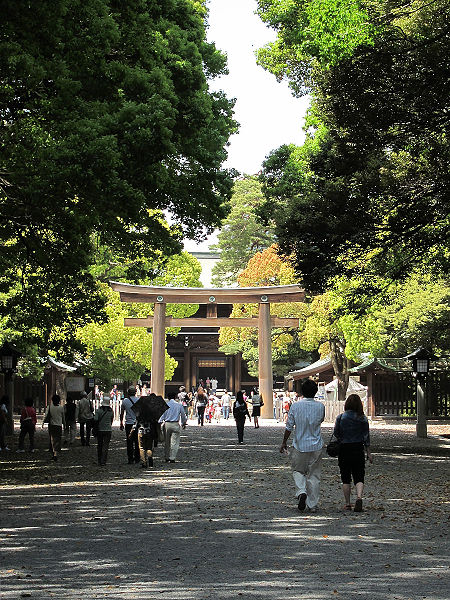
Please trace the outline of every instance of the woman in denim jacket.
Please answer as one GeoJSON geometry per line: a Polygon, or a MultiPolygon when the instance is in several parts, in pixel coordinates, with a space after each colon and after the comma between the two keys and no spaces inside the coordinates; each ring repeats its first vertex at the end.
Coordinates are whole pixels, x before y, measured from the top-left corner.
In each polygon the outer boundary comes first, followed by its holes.
{"type": "Polygon", "coordinates": [[[364,413],[360,397],[356,394],[352,394],[347,399],[344,406],[345,412],[337,417],[334,428],[334,435],[341,442],[338,460],[342,483],[345,502],[344,510],[352,510],[352,505],[350,499],[352,477],[356,488],[357,497],[354,507],[355,512],[362,512],[362,496],[364,487],[365,465],[365,451],[370,464],[374,461],[370,449],[369,423],[364,413]]]}

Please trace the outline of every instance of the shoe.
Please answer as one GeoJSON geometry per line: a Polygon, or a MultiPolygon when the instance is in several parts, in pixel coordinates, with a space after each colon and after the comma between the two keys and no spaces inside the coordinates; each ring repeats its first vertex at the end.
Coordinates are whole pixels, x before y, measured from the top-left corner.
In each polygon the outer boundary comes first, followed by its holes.
{"type": "Polygon", "coordinates": [[[313,506],[315,507],[307,507],[308,512],[312,513],[316,513],[317,511],[317,506],[313,506]]]}
{"type": "Polygon", "coordinates": [[[58,457],[57,456],[53,456],[52,458],[54,462],[55,460],[55,463],[58,459],[58,457]]]}
{"type": "Polygon", "coordinates": [[[23,453],[26,451],[23,449],[18,449],[17,448],[16,453],[23,453]]]}
{"type": "Polygon", "coordinates": [[[357,498],[354,508],[354,512],[362,512],[362,500],[361,498],[357,498]]]}
{"type": "Polygon", "coordinates": [[[169,460],[170,463],[174,463],[177,461],[170,459],[172,460],[169,460]]]}
{"type": "Polygon", "coordinates": [[[351,504],[345,504],[343,508],[343,510],[348,511],[353,509],[353,505],[351,504]]]}
{"type": "Polygon", "coordinates": [[[169,461],[169,459],[165,459],[165,462],[168,463],[169,461]]]}
{"type": "Polygon", "coordinates": [[[3,448],[4,451],[10,451],[10,448],[6,446],[6,447],[3,448]]]}
{"type": "Polygon", "coordinates": [[[298,510],[303,511],[305,510],[306,504],[307,494],[305,493],[303,493],[299,495],[298,500],[298,510]]]}
{"type": "Polygon", "coordinates": [[[143,464],[145,463],[141,464],[141,468],[143,468],[143,469],[147,468],[147,464],[143,464]]]}

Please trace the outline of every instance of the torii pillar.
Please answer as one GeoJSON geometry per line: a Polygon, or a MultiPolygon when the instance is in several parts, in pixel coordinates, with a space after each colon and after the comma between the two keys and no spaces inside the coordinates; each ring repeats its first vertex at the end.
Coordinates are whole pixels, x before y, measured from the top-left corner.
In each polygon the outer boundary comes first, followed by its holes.
{"type": "Polygon", "coordinates": [[[165,373],[165,327],[243,327],[258,328],[259,370],[259,389],[264,401],[262,412],[263,418],[273,418],[273,380],[271,342],[271,327],[299,328],[299,320],[294,318],[284,318],[270,317],[270,303],[298,302],[304,300],[304,290],[297,285],[246,288],[218,289],[192,288],[173,288],[125,284],[117,282],[109,282],[112,289],[119,292],[122,302],[147,303],[154,303],[154,317],[125,319],[125,326],[153,328],[151,383],[151,391],[158,395],[164,396],[165,373]],[[247,304],[245,303],[259,304],[259,317],[235,318],[217,318],[217,304],[247,304]],[[185,304],[207,304],[207,318],[174,318],[166,316],[166,303],[185,304]]]}
{"type": "Polygon", "coordinates": [[[272,360],[271,337],[270,303],[259,303],[258,332],[259,371],[259,391],[262,396],[264,404],[261,410],[263,418],[273,418],[273,377],[272,360]]]}

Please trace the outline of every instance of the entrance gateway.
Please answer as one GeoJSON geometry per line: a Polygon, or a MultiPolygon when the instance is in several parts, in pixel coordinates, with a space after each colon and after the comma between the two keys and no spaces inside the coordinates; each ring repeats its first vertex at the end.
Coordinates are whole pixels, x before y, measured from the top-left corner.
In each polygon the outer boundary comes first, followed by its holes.
{"type": "Polygon", "coordinates": [[[140,303],[154,303],[154,316],[143,318],[125,318],[124,323],[125,327],[144,327],[153,329],[151,370],[151,391],[164,397],[165,377],[165,328],[170,327],[258,327],[259,377],[259,389],[264,401],[262,418],[273,418],[273,379],[271,345],[271,327],[299,328],[299,319],[270,317],[270,303],[302,302],[306,293],[299,285],[241,288],[176,288],[135,285],[117,282],[110,282],[111,289],[120,293],[121,302],[140,303]],[[258,317],[243,318],[217,317],[217,304],[258,303],[259,311],[258,317]],[[206,304],[208,317],[204,318],[175,318],[166,316],[166,303],[181,304],[206,304]]]}

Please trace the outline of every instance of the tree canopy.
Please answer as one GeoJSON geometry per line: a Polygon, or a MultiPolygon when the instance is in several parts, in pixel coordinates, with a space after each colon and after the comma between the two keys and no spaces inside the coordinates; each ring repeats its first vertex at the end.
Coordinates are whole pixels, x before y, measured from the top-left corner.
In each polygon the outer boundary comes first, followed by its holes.
{"type": "Polygon", "coordinates": [[[259,3],[261,17],[278,30],[277,43],[260,53],[260,62],[278,76],[287,77],[294,87],[312,92],[313,102],[306,126],[309,138],[302,151],[285,147],[276,150],[266,162],[262,179],[264,191],[268,199],[265,212],[274,214],[280,249],[288,255],[294,254],[297,269],[309,289],[324,291],[330,277],[336,274],[360,274],[371,269],[399,280],[425,262],[436,272],[449,272],[449,180],[448,113],[449,81],[448,45],[450,34],[448,3],[440,1],[425,3],[419,1],[360,3],[300,1],[286,3],[264,0],[259,3]],[[343,43],[347,35],[351,37],[352,44],[343,43]],[[282,46],[283,54],[277,53],[277,46],[282,46]]]}
{"type": "Polygon", "coordinates": [[[219,286],[234,285],[239,274],[245,267],[250,259],[254,254],[267,248],[274,243],[275,239],[271,222],[265,226],[256,218],[257,210],[264,202],[261,186],[256,176],[246,176],[234,182],[233,191],[230,201],[230,211],[227,217],[223,220],[218,237],[218,244],[209,248],[220,252],[220,258],[213,269],[213,284],[219,286]]]}
{"type": "Polygon", "coordinates": [[[222,168],[229,136],[237,129],[232,116],[233,103],[220,92],[209,92],[208,80],[226,72],[226,57],[206,40],[207,10],[203,1],[186,0],[127,2],[113,0],[43,1],[4,0],[0,28],[0,289],[2,296],[1,313],[13,331],[25,332],[45,349],[52,347],[52,330],[57,326],[72,332],[95,316],[102,318],[103,295],[96,290],[92,269],[100,247],[108,255],[108,247],[125,262],[133,263],[128,278],[135,281],[146,274],[135,259],[140,256],[147,263],[180,251],[182,237],[200,236],[200,222],[212,230],[226,214],[226,201],[231,195],[232,174],[222,168]],[[165,218],[170,213],[170,226],[165,218]]]}

